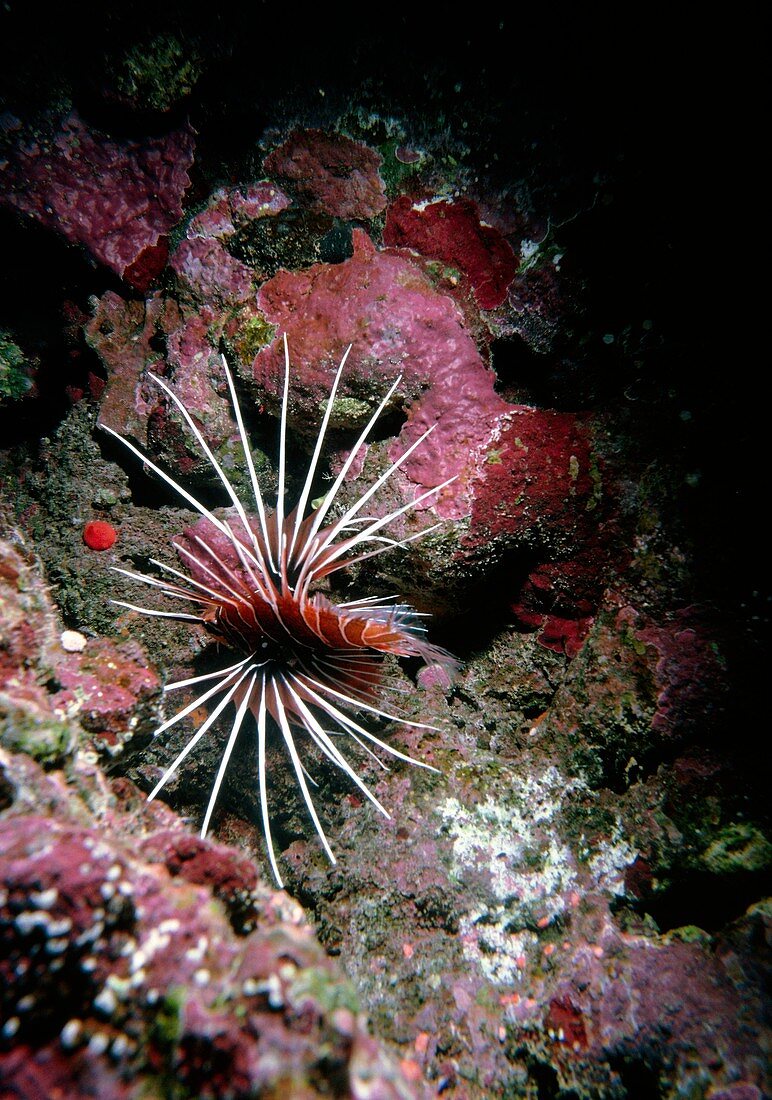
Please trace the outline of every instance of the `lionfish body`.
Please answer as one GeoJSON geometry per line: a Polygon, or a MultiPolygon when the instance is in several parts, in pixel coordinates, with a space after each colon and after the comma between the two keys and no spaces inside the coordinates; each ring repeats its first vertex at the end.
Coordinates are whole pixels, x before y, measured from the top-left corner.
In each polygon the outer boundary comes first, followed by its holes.
{"type": "Polygon", "coordinates": [[[174,546],[190,571],[186,573],[151,559],[170,579],[116,570],[187,604],[189,611],[163,611],[115,601],[142,614],[198,623],[242,658],[220,671],[166,685],[165,692],[213,681],[203,693],[155,730],[157,736],[218,695],[216,705],[148,796],[156,796],[231,702],[236,710],[200,832],[206,834],[230,757],[247,714],[253,715],[257,729],[260,806],[269,857],[277,882],[282,885],[271,838],[266,761],[267,716],[271,717],[280,731],[310,815],[329,859],[335,862],[308,788],[309,776],[299,754],[296,734],[307,735],[325,757],[341,769],[386,817],[388,813],[341,752],[334,738],[344,732],[385,768],[369,744],[420,767],[430,767],[380,740],[351,713],[361,711],[421,728],[430,728],[379,707],[388,679],[383,656],[415,657],[453,669],[456,663],[450,654],[428,642],[416,611],[393,598],[357,600],[337,606],[314,588],[321,580],[354,563],[402,545],[436,528],[430,527],[400,542],[381,533],[396,519],[442,489],[452,478],[381,518],[362,515],[363,507],[429,433],[424,433],[338,518],[329,522],[329,514],[359,450],[400,382],[398,378],[381,402],[318,508],[305,515],[338,385],[349,351],[345,354],[336,374],[300,498],[291,513],[285,512],[285,484],[289,359],[285,336],[285,371],[280,433],[278,498],[274,510],[267,509],[258,483],[233,381],[224,356],[223,362],[257,512],[250,516],[186,408],[163,380],[153,378],[176,405],[233,503],[227,519],[218,517],[120,435],[106,428],[203,516],[174,546]]]}

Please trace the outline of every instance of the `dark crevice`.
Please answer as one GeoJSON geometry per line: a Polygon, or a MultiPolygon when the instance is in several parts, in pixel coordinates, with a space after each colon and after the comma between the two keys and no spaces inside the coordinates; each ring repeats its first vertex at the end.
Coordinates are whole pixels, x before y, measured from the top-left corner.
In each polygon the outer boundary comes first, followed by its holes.
{"type": "Polygon", "coordinates": [[[467,660],[474,654],[486,648],[493,636],[514,623],[508,600],[502,598],[502,592],[510,593],[513,601],[538,560],[536,554],[519,552],[506,555],[497,568],[476,585],[471,586],[464,591],[463,602],[458,601],[444,614],[439,614],[432,618],[432,640],[446,647],[462,660],[467,660]]]}
{"type": "Polygon", "coordinates": [[[608,1059],[611,1068],[617,1075],[625,1091],[624,1096],[625,1100],[661,1100],[662,1092],[658,1072],[647,1064],[643,1059],[635,1057],[623,1057],[619,1056],[608,1059]]]}
{"type": "Polygon", "coordinates": [[[0,326],[17,345],[32,368],[34,383],[27,396],[0,408],[0,437],[7,448],[24,443],[31,443],[54,433],[77,398],[90,392],[92,378],[105,380],[106,372],[96,356],[86,346],[80,334],[74,335],[86,310],[89,296],[120,287],[118,279],[89,261],[78,247],[67,244],[55,233],[28,219],[0,209],[0,238],[3,242],[3,264],[0,273],[0,326]]]}
{"type": "Polygon", "coordinates": [[[723,875],[695,872],[681,872],[665,890],[633,907],[637,913],[649,915],[655,922],[661,933],[693,925],[707,932],[717,932],[733,921],[742,917],[749,906],[768,894],[772,888],[772,877],[768,871],[723,875]]]}

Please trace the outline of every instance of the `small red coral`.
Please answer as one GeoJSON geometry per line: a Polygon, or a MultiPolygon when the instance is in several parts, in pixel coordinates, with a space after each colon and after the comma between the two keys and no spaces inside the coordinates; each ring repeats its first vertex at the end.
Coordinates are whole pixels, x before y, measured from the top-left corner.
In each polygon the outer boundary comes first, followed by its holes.
{"type": "Polygon", "coordinates": [[[114,527],[110,524],[104,521],[91,521],[85,525],[83,532],[83,541],[90,549],[99,551],[108,549],[114,545],[117,538],[117,533],[114,527]]]}
{"type": "Polygon", "coordinates": [[[384,233],[384,241],[388,246],[409,248],[425,256],[432,257],[457,267],[468,277],[480,309],[494,309],[505,301],[508,287],[515,277],[518,261],[509,243],[499,230],[482,222],[476,203],[464,197],[451,202],[439,201],[428,204],[414,204],[408,196],[401,196],[389,207],[384,233]]]}

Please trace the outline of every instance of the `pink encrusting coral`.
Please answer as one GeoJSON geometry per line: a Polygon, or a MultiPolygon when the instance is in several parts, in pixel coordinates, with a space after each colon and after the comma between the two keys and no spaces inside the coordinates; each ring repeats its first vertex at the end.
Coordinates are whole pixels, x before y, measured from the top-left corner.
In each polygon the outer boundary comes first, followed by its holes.
{"type": "Polygon", "coordinates": [[[593,623],[593,616],[609,576],[613,574],[617,563],[613,559],[613,541],[601,532],[586,531],[582,525],[580,544],[569,557],[562,560],[540,563],[527,575],[510,607],[519,626],[536,631],[538,640],[545,648],[572,657],[577,654],[593,623]]]}
{"type": "Polygon", "coordinates": [[[158,676],[147,666],[147,656],[136,641],[130,640],[116,642],[108,638],[90,639],[83,652],[65,654],[57,663],[57,679],[60,689],[51,697],[55,712],[61,715],[77,715],[84,728],[96,734],[105,734],[125,738],[132,725],[131,721],[140,706],[155,695],[159,686],[158,676]]]}
{"type": "Polygon", "coordinates": [[[138,289],[145,290],[165,266],[168,256],[168,232],[182,216],[182,199],[190,183],[188,171],[193,161],[195,142],[190,125],[157,138],[118,141],[90,128],[74,111],[63,120],[57,132],[44,136],[20,135],[20,141],[0,168],[0,201],[62,234],[67,240],[84,246],[90,255],[138,289]]]}
{"type": "MultiPolygon", "coordinates": [[[[354,256],[338,265],[317,264],[301,272],[280,272],[261,287],[257,302],[268,320],[287,333],[298,365],[294,398],[300,421],[309,417],[328,388],[330,367],[346,344],[353,342],[352,373],[343,386],[346,396],[366,398],[376,379],[403,374],[402,391],[410,398],[405,425],[388,450],[392,460],[431,426],[435,429],[400,471],[414,489],[435,487],[451,475],[459,477],[433,505],[439,516],[471,519],[468,534],[462,542],[467,553],[493,541],[501,542],[560,527],[571,531],[579,513],[587,513],[600,489],[587,433],[575,415],[512,405],[496,393],[494,373],[486,366],[457,302],[433,283],[418,261],[390,250],[377,251],[363,231],[354,232],[354,256]]],[[[266,393],[276,396],[281,349],[277,340],[257,354],[251,371],[266,393]]]]}
{"type": "Polygon", "coordinates": [[[110,289],[93,304],[94,313],[84,332],[86,341],[98,354],[107,371],[108,379],[100,409],[100,422],[126,430],[136,439],[145,442],[147,437],[148,417],[155,403],[155,393],[150,393],[143,378],[147,365],[161,360],[161,354],[152,347],[159,335],[168,336],[180,326],[181,312],[176,302],[156,294],[143,301],[125,299],[110,289]]]}
{"type": "Polygon", "coordinates": [[[184,237],[171,255],[170,265],[184,288],[207,304],[244,304],[254,293],[258,273],[228,252],[226,243],[238,230],[263,217],[276,215],[290,205],[290,200],[275,184],[265,181],[246,188],[216,191],[205,208],[191,219],[184,237]]]}
{"type": "MultiPolygon", "coordinates": [[[[345,380],[344,395],[366,399],[379,380],[404,376],[400,391],[412,398],[407,423],[389,452],[393,460],[433,424],[433,433],[402,467],[402,472],[414,486],[430,488],[464,471],[510,406],[494,392],[495,376],[484,363],[457,303],[435,287],[419,263],[406,256],[376,249],[364,231],[354,231],[354,256],[340,265],[318,264],[299,272],[280,272],[262,287],[257,300],[267,319],[287,334],[300,368],[295,399],[310,411],[328,390],[330,366],[349,343],[353,343],[351,376],[345,380]]],[[[278,340],[257,354],[252,368],[255,378],[268,393],[276,394],[281,349],[278,340]]],[[[438,515],[454,519],[469,512],[464,479],[446,489],[437,504],[438,515]]]]}
{"type": "Polygon", "coordinates": [[[53,717],[50,699],[36,665],[62,655],[57,644],[57,634],[53,611],[48,600],[42,595],[43,583],[35,574],[34,564],[10,543],[0,540],[0,666],[0,695],[7,704],[22,711],[29,710],[38,718],[42,715],[53,717]]]}
{"type": "Polygon", "coordinates": [[[534,542],[539,532],[563,525],[566,518],[576,519],[577,502],[587,510],[592,510],[595,483],[592,451],[587,433],[574,414],[537,409],[526,406],[510,406],[498,424],[474,483],[470,541],[478,540],[487,544],[494,540],[504,540],[514,535],[529,536],[534,542]]]}
{"type": "MultiPolygon", "coordinates": [[[[356,230],[353,257],[339,264],[318,264],[298,272],[281,271],[261,287],[257,302],[267,320],[289,336],[297,363],[291,405],[298,431],[315,423],[337,355],[352,341],[351,372],[340,387],[351,408],[367,408],[380,379],[403,375],[400,391],[406,399],[406,420],[396,437],[382,449],[391,462],[431,427],[433,431],[407,459],[392,483],[392,501],[406,500],[455,476],[456,480],[422,506],[427,526],[430,516],[465,521],[446,530],[454,551],[432,566],[439,586],[453,592],[472,569],[482,577],[510,552],[527,552],[536,570],[530,592],[517,577],[506,595],[523,627],[536,631],[545,647],[575,654],[592,621],[592,613],[614,560],[613,492],[595,449],[588,418],[569,413],[512,404],[497,393],[495,375],[486,364],[465,312],[448,285],[435,279],[423,260],[393,249],[377,250],[363,230],[356,230]],[[573,576],[582,594],[573,593],[573,576]]],[[[277,339],[259,351],[252,365],[253,376],[272,403],[277,402],[281,347],[277,339]]],[[[366,479],[366,462],[361,459],[351,472],[366,479]]]]}
{"type": "Polygon", "coordinates": [[[658,690],[656,709],[652,721],[652,730],[661,735],[669,735],[691,724],[698,727],[706,725],[725,709],[728,682],[726,663],[715,645],[713,624],[700,607],[687,607],[673,612],[669,621],[665,625],[639,621],[634,624],[636,639],[652,648],[656,656],[655,682],[658,690]]]}
{"type": "Polygon", "coordinates": [[[290,205],[290,200],[278,186],[268,179],[246,186],[227,189],[219,188],[213,193],[205,207],[191,218],[186,235],[189,240],[198,237],[225,239],[230,237],[240,228],[257,219],[281,213],[290,205]]]}
{"type": "Polygon", "coordinates": [[[183,284],[195,290],[196,294],[219,302],[228,301],[245,301],[255,292],[254,273],[245,265],[229,254],[218,239],[198,236],[180,242],[172,255],[170,265],[183,284]]]}

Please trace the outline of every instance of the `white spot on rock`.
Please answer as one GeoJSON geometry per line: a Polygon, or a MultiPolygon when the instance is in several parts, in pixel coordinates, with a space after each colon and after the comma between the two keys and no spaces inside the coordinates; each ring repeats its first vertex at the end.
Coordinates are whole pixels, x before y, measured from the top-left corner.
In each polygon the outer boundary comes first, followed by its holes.
{"type": "Polygon", "coordinates": [[[60,636],[60,643],[63,649],[67,652],[78,653],[83,651],[87,644],[87,639],[81,632],[74,630],[64,630],[60,636]]]}
{"type": "Polygon", "coordinates": [[[72,1049],[78,1044],[82,1030],[82,1021],[74,1017],[65,1024],[60,1033],[60,1042],[65,1049],[72,1049]]]}

